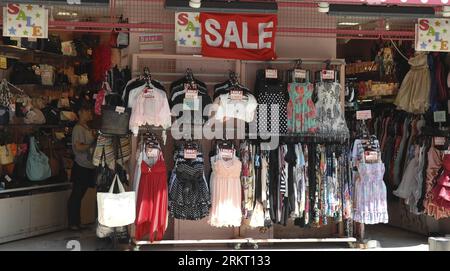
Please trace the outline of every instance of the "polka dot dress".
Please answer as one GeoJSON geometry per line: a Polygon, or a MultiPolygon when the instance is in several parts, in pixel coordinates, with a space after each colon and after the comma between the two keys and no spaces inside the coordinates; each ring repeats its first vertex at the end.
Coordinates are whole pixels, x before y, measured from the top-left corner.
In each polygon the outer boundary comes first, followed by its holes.
{"type": "Polygon", "coordinates": [[[265,89],[259,92],[257,97],[258,105],[258,133],[272,133],[287,134],[287,106],[288,100],[284,89],[277,86],[273,87],[270,86],[265,89]]]}

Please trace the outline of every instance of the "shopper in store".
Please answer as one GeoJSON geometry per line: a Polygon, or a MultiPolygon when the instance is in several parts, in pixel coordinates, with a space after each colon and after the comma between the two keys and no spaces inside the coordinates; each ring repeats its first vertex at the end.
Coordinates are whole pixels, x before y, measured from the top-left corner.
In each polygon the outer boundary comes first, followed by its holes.
{"type": "Polygon", "coordinates": [[[71,180],[73,184],[71,195],[68,202],[68,216],[69,228],[74,231],[81,230],[81,202],[88,188],[93,186],[95,182],[95,167],[92,163],[92,156],[95,145],[95,131],[88,126],[88,124],[93,118],[93,114],[91,106],[84,104],[78,111],[79,122],[74,127],[72,133],[72,148],[75,156],[74,163],[71,174],[71,180]]]}

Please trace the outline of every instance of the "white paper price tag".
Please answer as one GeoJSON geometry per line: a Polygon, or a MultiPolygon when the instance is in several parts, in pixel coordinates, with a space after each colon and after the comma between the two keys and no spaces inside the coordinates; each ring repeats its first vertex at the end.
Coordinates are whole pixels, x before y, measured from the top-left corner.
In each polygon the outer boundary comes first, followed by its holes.
{"type": "Polygon", "coordinates": [[[335,78],[335,71],[333,70],[322,70],[322,79],[327,80],[334,80],[335,78]]]}
{"type": "Polygon", "coordinates": [[[434,144],[437,146],[441,146],[445,145],[446,141],[445,137],[434,137],[434,144]]]}
{"type": "Polygon", "coordinates": [[[12,178],[10,176],[6,175],[5,174],[5,179],[7,182],[11,182],[12,180],[12,178]]]}
{"type": "Polygon", "coordinates": [[[187,159],[195,159],[197,156],[197,150],[193,149],[185,149],[184,152],[184,158],[187,159]]]}
{"type": "Polygon", "coordinates": [[[243,98],[243,91],[241,90],[231,90],[230,93],[230,99],[235,100],[242,100],[243,98]]]}
{"type": "Polygon", "coordinates": [[[372,118],[371,111],[372,110],[361,110],[356,112],[356,119],[359,120],[365,120],[370,119],[372,118]]]}
{"type": "Polygon", "coordinates": [[[277,77],[278,73],[276,69],[266,69],[265,72],[265,77],[269,79],[277,79],[278,77],[278,75],[277,77]]]}
{"type": "Polygon", "coordinates": [[[233,158],[234,152],[232,149],[221,149],[220,152],[221,157],[224,158],[229,159],[233,158]]]}
{"type": "Polygon", "coordinates": [[[295,69],[294,72],[294,78],[297,79],[306,79],[307,71],[305,70],[299,69],[295,69]]]}
{"type": "Polygon", "coordinates": [[[187,89],[185,94],[185,98],[190,99],[197,99],[198,97],[198,90],[196,89],[187,89]]]}
{"type": "Polygon", "coordinates": [[[434,122],[446,122],[446,111],[437,111],[435,112],[434,113],[434,122]]]}
{"type": "Polygon", "coordinates": [[[124,113],[125,111],[125,107],[117,106],[116,105],[115,111],[119,113],[120,114],[124,113]]]}

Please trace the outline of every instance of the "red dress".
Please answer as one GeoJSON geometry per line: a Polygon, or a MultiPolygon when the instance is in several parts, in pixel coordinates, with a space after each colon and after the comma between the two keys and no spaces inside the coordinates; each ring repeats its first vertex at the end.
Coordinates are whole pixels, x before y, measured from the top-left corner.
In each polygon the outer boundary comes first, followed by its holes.
{"type": "Polygon", "coordinates": [[[146,162],[142,161],[141,166],[141,175],[136,206],[137,210],[135,226],[136,224],[136,231],[135,236],[136,240],[141,240],[145,235],[149,234],[149,240],[154,242],[154,234],[156,231],[156,240],[162,240],[165,231],[167,227],[168,217],[168,191],[166,166],[161,154],[158,160],[152,167],[148,166],[146,162]]]}
{"type": "Polygon", "coordinates": [[[450,210],[450,155],[446,154],[443,159],[443,172],[439,177],[436,185],[433,189],[433,200],[436,205],[441,208],[448,210],[450,210]]]}

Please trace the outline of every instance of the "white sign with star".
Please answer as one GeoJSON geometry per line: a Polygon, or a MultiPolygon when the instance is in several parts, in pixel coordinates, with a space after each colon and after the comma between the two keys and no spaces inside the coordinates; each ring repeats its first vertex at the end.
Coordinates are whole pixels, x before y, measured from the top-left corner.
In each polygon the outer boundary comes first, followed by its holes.
{"type": "Polygon", "coordinates": [[[36,38],[48,38],[48,10],[41,5],[21,4],[9,4],[3,8],[3,36],[13,37],[36,38]]]}
{"type": "Polygon", "coordinates": [[[201,47],[201,33],[200,14],[197,12],[176,12],[175,15],[175,39],[177,43],[177,46],[186,47],[201,47]]]}
{"type": "Polygon", "coordinates": [[[450,18],[434,19],[430,19],[422,18],[418,19],[418,23],[416,26],[416,35],[415,39],[416,51],[444,52],[450,52],[450,18]]]}

